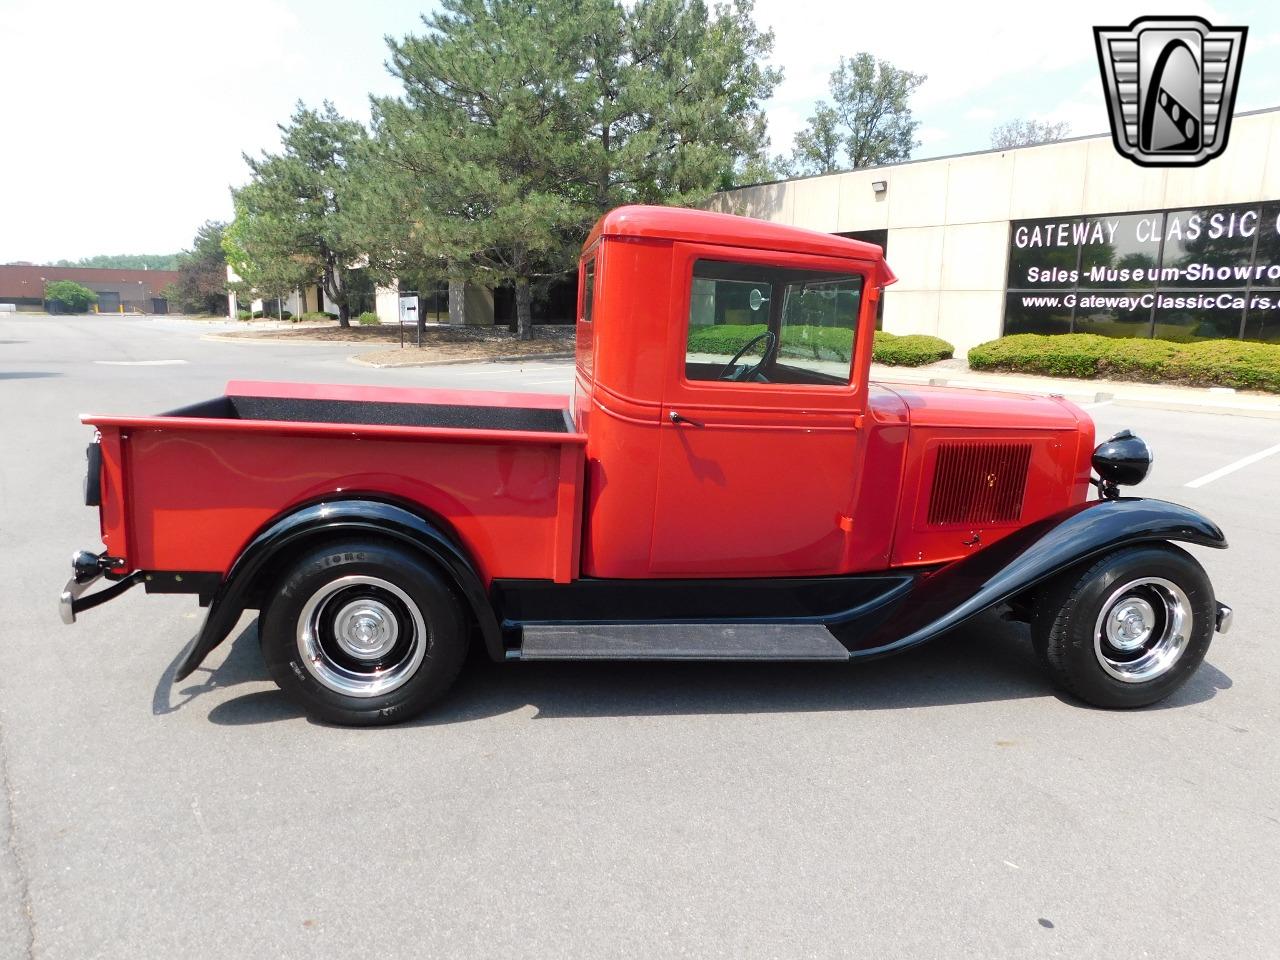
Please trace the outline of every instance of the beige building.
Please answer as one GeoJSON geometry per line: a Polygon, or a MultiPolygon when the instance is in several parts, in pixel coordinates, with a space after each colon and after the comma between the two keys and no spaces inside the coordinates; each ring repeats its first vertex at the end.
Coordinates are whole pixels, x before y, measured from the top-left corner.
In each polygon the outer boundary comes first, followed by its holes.
{"type": "Polygon", "coordinates": [[[1008,332],[1093,332],[1184,340],[1234,336],[1280,342],[1280,108],[1235,116],[1225,153],[1200,168],[1163,169],[1140,167],[1117,153],[1108,134],[1045,145],[917,161],[741,188],[716,195],[710,208],[828,232],[884,240],[888,262],[900,279],[885,294],[883,328],[893,333],[934,333],[965,349],[1008,332]]]}

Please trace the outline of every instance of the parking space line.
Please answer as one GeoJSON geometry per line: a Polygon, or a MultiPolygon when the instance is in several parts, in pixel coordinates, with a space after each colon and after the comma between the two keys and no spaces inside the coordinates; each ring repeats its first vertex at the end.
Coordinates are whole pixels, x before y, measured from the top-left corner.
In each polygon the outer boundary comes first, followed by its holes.
{"type": "Polygon", "coordinates": [[[1280,443],[1235,461],[1219,469],[1188,482],[1185,486],[1189,488],[1199,488],[1275,454],[1280,452],[1280,443]]]}

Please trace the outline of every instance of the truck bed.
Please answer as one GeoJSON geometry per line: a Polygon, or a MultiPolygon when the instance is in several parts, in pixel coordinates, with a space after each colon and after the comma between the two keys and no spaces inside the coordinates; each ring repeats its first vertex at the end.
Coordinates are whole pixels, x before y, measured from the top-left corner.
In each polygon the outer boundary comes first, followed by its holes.
{"type": "Polygon", "coordinates": [[[150,417],[83,416],[101,433],[103,540],[112,555],[125,559],[128,569],[225,572],[244,545],[276,517],[303,504],[336,498],[369,497],[396,502],[442,523],[477,559],[486,578],[515,576],[566,581],[576,575],[586,436],[574,430],[566,395],[232,381],[222,396],[150,417]]]}
{"type": "Polygon", "coordinates": [[[257,396],[225,396],[178,409],[163,415],[167,417],[301,423],[396,426],[568,433],[571,427],[563,410],[515,406],[481,406],[452,403],[409,402],[257,396]]]}
{"type": "Polygon", "coordinates": [[[224,396],[161,414],[166,417],[304,424],[328,424],[563,433],[572,433],[566,397],[554,395],[404,388],[394,388],[242,381],[228,383],[224,396]]]}

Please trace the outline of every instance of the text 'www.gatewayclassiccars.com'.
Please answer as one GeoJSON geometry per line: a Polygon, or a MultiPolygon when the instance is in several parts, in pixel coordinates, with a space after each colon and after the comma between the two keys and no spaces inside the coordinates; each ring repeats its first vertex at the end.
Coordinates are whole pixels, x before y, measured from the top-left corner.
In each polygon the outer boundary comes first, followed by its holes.
{"type": "Polygon", "coordinates": [[[1109,294],[1070,293],[1057,295],[1025,295],[1021,297],[1022,307],[1061,308],[1073,308],[1130,311],[1155,307],[1171,309],[1212,310],[1240,310],[1247,305],[1249,309],[1268,310],[1280,307],[1280,294],[1251,294],[1247,297],[1239,292],[1177,294],[1152,293],[1119,295],[1109,294]]]}

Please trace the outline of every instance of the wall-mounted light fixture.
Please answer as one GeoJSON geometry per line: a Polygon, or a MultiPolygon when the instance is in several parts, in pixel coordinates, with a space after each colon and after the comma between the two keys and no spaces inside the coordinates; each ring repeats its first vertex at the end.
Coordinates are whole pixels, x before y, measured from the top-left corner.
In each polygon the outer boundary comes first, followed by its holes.
{"type": "Polygon", "coordinates": [[[872,183],[874,193],[878,196],[886,194],[888,185],[886,180],[877,180],[872,183]]]}

